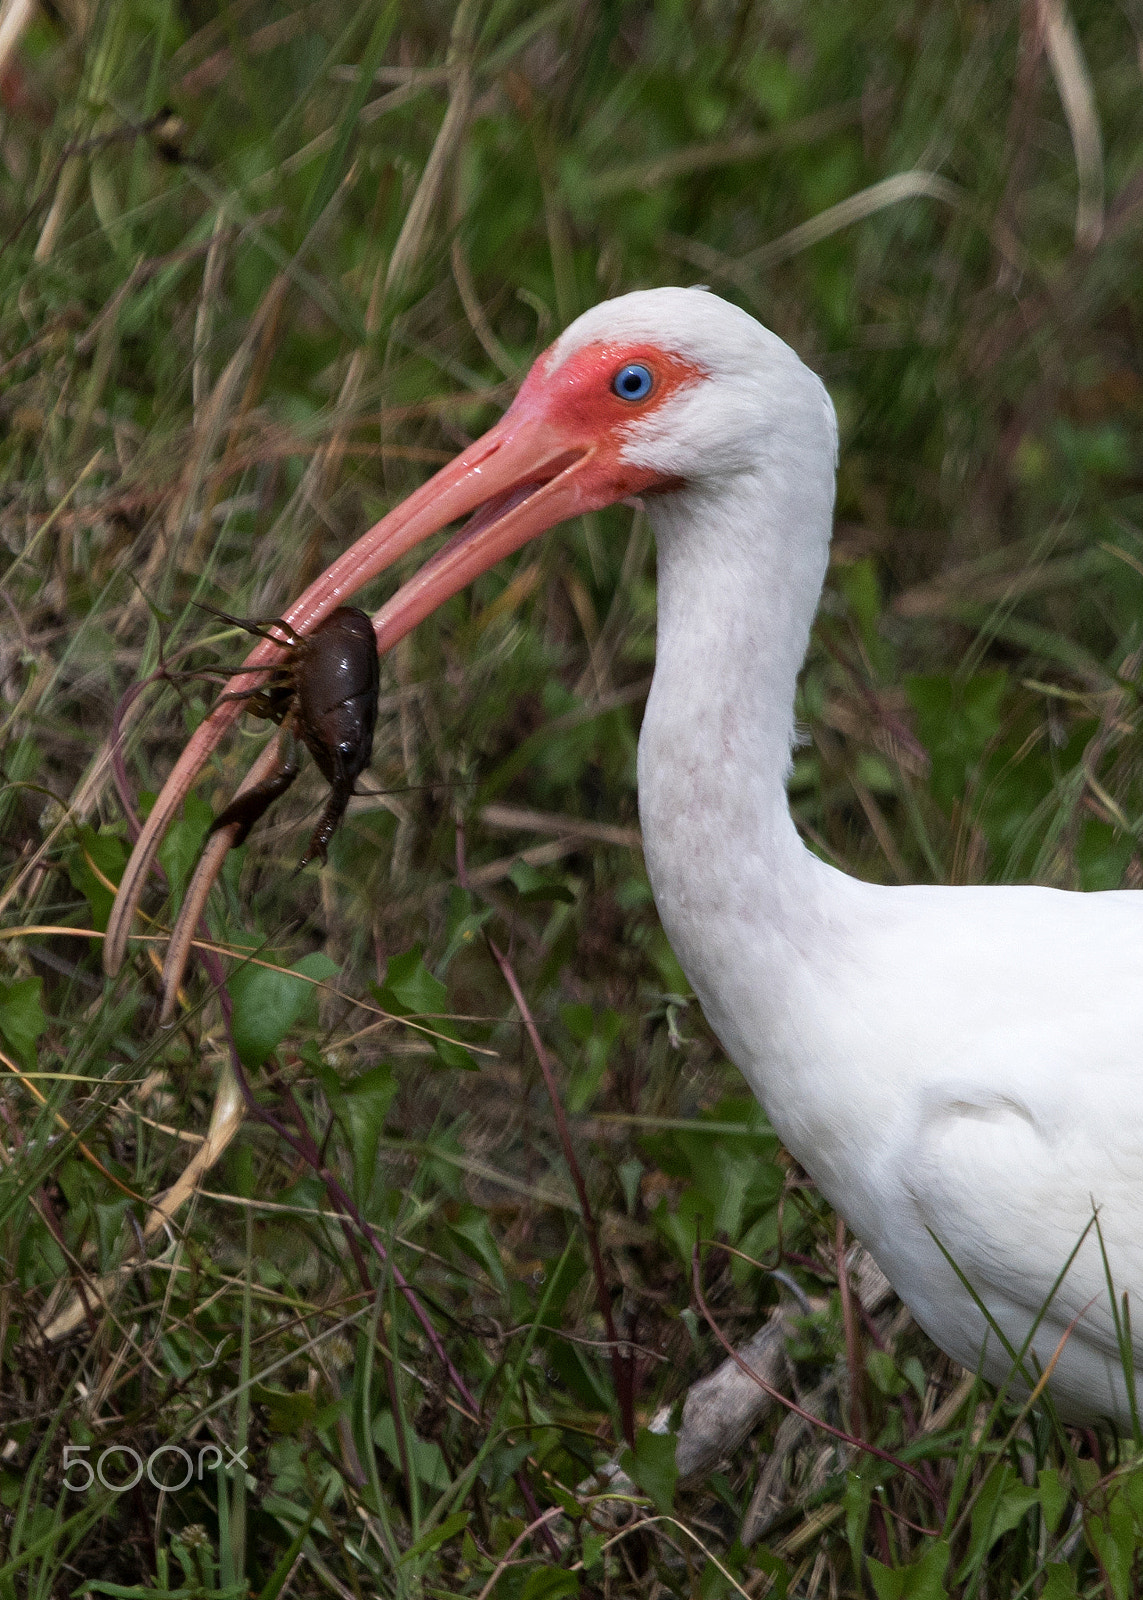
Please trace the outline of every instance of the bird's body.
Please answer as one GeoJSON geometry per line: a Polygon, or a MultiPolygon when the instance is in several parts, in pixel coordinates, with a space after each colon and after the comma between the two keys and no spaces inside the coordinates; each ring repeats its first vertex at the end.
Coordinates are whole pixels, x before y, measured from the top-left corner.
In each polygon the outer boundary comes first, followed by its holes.
{"type": "MultiPolygon", "coordinates": [[[[627,295],[586,312],[536,363],[504,419],[348,550],[286,613],[290,627],[306,634],[346,596],[426,536],[463,515],[476,515],[373,619],[379,648],[386,648],[479,572],[566,516],[645,493],[659,554],[658,655],[639,746],[639,793],[647,867],[664,928],[713,1027],[790,1150],[869,1249],[921,1324],[951,1356],[1000,1380],[1040,1316],[1026,1370],[1052,1368],[1051,1387],[1066,1417],[1110,1417],[1125,1431],[1132,1421],[1107,1279],[1137,1302],[1143,1283],[1143,896],[1131,893],[1076,894],[1035,887],[884,887],[853,880],[816,858],[799,840],[784,793],[794,735],[794,693],[827,563],[834,493],[837,424],[823,385],[784,343],[740,310],[700,290],[663,289],[627,295]]],[[[110,971],[121,958],[131,908],[166,822],[225,723],[226,707],[199,730],[152,813],[123,882],[104,950],[110,971]]]]}
{"type": "Polygon", "coordinates": [[[659,557],[656,668],[639,744],[639,797],[648,869],[663,926],[713,1028],[790,1149],[878,1261],[922,1326],[954,1358],[1000,1381],[1013,1362],[940,1247],[956,1262],[1009,1342],[1018,1350],[1086,1229],[1088,1234],[1046,1311],[1032,1348],[1042,1370],[1078,1315],[1053,1372],[1053,1392],[1065,1415],[1109,1415],[1129,1429],[1130,1413],[1094,1210],[1117,1290],[1143,1290],[1143,897],[1129,891],[1085,895],[1038,887],[879,886],[854,880],[813,856],[795,831],[784,791],[794,733],[794,690],[825,570],[832,518],[835,442],[832,409],[818,380],[772,335],[711,296],[663,291],[596,308],[563,337],[577,343],[626,304],[635,312],[627,336],[648,338],[658,296],[696,300],[684,355],[710,362],[713,337],[700,323],[704,310],[732,330],[731,361],[766,392],[735,458],[726,423],[656,424],[655,461],[686,487],[646,498],[659,557]]]}

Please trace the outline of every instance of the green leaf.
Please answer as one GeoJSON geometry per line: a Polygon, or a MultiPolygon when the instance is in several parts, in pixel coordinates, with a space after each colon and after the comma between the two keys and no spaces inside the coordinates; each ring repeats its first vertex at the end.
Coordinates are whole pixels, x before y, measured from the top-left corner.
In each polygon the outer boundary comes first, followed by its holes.
{"type": "Polygon", "coordinates": [[[101,931],[106,931],[115,897],[103,878],[118,886],[127,858],[127,846],[116,834],[97,831],[88,824],[83,824],[75,830],[75,836],[67,857],[67,872],[72,885],[88,902],[93,927],[101,931]]]}
{"type": "Polygon", "coordinates": [[[1116,1488],[1108,1491],[1109,1504],[1103,1516],[1088,1516],[1085,1526],[1089,1544],[1101,1563],[1114,1600],[1135,1600],[1132,1576],[1137,1547],[1134,1520],[1127,1497],[1116,1488]]]}
{"type": "Polygon", "coordinates": [[[383,1064],[360,1075],[343,1086],[331,1099],[335,1100],[346,1122],[350,1138],[358,1197],[364,1199],[371,1187],[376,1166],[377,1152],[386,1116],[397,1091],[397,1084],[391,1068],[383,1064]]]}
{"type": "Polygon", "coordinates": [[[571,1036],[581,1048],[581,1063],[572,1073],[566,1094],[567,1109],[574,1114],[582,1112],[592,1100],[598,1090],[608,1066],[611,1052],[623,1029],[623,1016],[607,1007],[597,1017],[592,1007],[581,1002],[561,1006],[561,1017],[571,1036]]]}
{"type": "Polygon", "coordinates": [[[949,1543],[941,1539],[931,1544],[917,1562],[905,1567],[889,1568],[872,1558],[868,1558],[868,1569],[878,1600],[944,1600],[947,1593],[944,1581],[949,1559],[949,1543]]]}
{"type": "Polygon", "coordinates": [[[566,884],[554,877],[544,873],[520,859],[510,868],[509,877],[523,901],[553,901],[574,904],[576,897],[566,884]]]}
{"type": "Polygon", "coordinates": [[[443,1065],[451,1068],[468,1071],[479,1071],[479,1064],[462,1044],[446,1035],[453,1030],[453,1025],[439,1020],[437,1026],[438,1033],[447,1036],[442,1037],[433,1037],[430,1041],[437,1056],[443,1065]]]}
{"type": "Polygon", "coordinates": [[[763,1545],[756,1548],[751,1557],[753,1564],[774,1581],[768,1593],[774,1600],[786,1600],[791,1575],[789,1566],[783,1559],[763,1545]]]}
{"type": "Polygon", "coordinates": [[[1082,888],[1087,891],[1118,889],[1135,848],[1134,839],[1112,825],[1095,818],[1085,818],[1081,826],[1075,849],[1075,856],[1082,888]]]}
{"type": "Polygon", "coordinates": [[[1065,1563],[1049,1563],[1045,1569],[1045,1582],[1039,1600],[1076,1600],[1078,1593],[1074,1571],[1065,1563]]]}
{"type": "Polygon", "coordinates": [[[637,1434],[634,1450],[627,1449],[620,1458],[620,1464],[625,1472],[652,1501],[661,1513],[668,1514],[672,1511],[678,1472],[676,1460],[676,1436],[670,1433],[656,1433],[642,1427],[637,1434]]]}
{"type": "Polygon", "coordinates": [[[47,1020],[40,1003],[42,980],[37,976],[8,983],[0,982],[0,1031],[5,1041],[24,1066],[32,1071],[36,1062],[36,1042],[47,1026],[47,1020]]]}
{"type": "Polygon", "coordinates": [[[431,1030],[428,1037],[439,1060],[446,1066],[471,1071],[479,1070],[477,1063],[459,1039],[455,1025],[447,1019],[448,993],[446,986],[425,966],[421,945],[415,945],[410,950],[389,958],[384,982],[380,987],[372,986],[372,991],[383,1006],[395,1016],[422,1019],[431,1030]]]}
{"type": "Polygon", "coordinates": [[[92,1209],[96,1224],[100,1261],[104,1270],[109,1270],[114,1263],[116,1249],[123,1242],[123,1222],[130,1201],[125,1196],[117,1195],[115,1199],[107,1203],[94,1203],[92,1209]]]}
{"type": "Polygon", "coordinates": [[[586,1044],[593,1034],[595,1025],[595,1012],[591,1005],[581,1002],[563,1004],[560,1008],[560,1017],[568,1031],[577,1044],[586,1044]]]}
{"type": "Polygon", "coordinates": [[[585,1571],[590,1571],[602,1563],[602,1553],[606,1538],[605,1534],[594,1534],[584,1530],[582,1537],[582,1558],[585,1571]]]}
{"type": "Polygon", "coordinates": [[[885,639],[880,635],[879,627],[883,606],[876,564],[871,557],[865,557],[838,568],[837,581],[845,596],[869,658],[880,671],[885,671],[889,664],[889,651],[885,639]]]}
{"type": "Polygon", "coordinates": [[[577,1575],[559,1568],[545,1567],[536,1570],[529,1574],[520,1592],[520,1600],[556,1600],[560,1597],[578,1593],[580,1589],[580,1581],[577,1575]]]}
{"type": "Polygon", "coordinates": [[[377,993],[381,1003],[396,1016],[435,1016],[446,1011],[448,1004],[448,992],[446,986],[430,972],[423,960],[422,947],[416,944],[410,950],[389,958],[384,982],[377,993]]]}
{"type": "Polygon", "coordinates": [[[998,1470],[994,1470],[985,1483],[973,1509],[969,1553],[958,1575],[958,1581],[982,1561],[997,1539],[1017,1525],[1033,1505],[1039,1504],[1040,1490],[1021,1483],[1010,1463],[1006,1463],[998,1470]]]}
{"type": "Polygon", "coordinates": [[[560,1326],[563,1312],[568,1298],[587,1272],[587,1263],[579,1252],[565,1252],[561,1258],[549,1263],[544,1279],[544,1297],[545,1301],[544,1322],[547,1327],[556,1328],[560,1326]]]}
{"type": "MultiPolygon", "coordinates": [[[[449,1487],[450,1479],[440,1448],[433,1442],[420,1439],[406,1422],[405,1439],[408,1451],[410,1468],[430,1490],[440,1494],[449,1487]]],[[[399,1471],[403,1467],[395,1422],[391,1412],[386,1408],[377,1414],[373,1426],[373,1438],[399,1471]]]]}
{"type": "Polygon", "coordinates": [[[252,1399],[266,1410],[266,1425],[272,1433],[293,1435],[298,1433],[314,1418],[316,1411],[316,1400],[307,1390],[295,1391],[282,1390],[256,1383],[252,1388],[252,1399]]]}
{"type": "Polygon", "coordinates": [[[401,1562],[407,1562],[419,1556],[429,1553],[466,1528],[472,1513],[466,1509],[452,1513],[437,1527],[429,1530],[408,1549],[401,1558],[401,1562]]]}
{"type": "Polygon", "coordinates": [[[475,908],[471,894],[454,886],[450,892],[448,913],[446,920],[446,946],[437,966],[437,973],[442,977],[457,954],[476,944],[481,930],[494,913],[491,907],[475,908]]]}
{"type": "Polygon", "coordinates": [[[889,1352],[875,1349],[868,1352],[866,1358],[866,1368],[878,1391],[885,1396],[895,1397],[901,1393],[908,1384],[889,1352]]]}
{"type": "Polygon", "coordinates": [[[1038,1475],[1039,1499],[1044,1522],[1049,1533],[1054,1534],[1061,1520],[1069,1498],[1068,1490],[1060,1472],[1053,1468],[1042,1468],[1038,1475]]]}
{"type": "Polygon", "coordinates": [[[299,1528],[258,1595],[256,1600],[277,1600],[289,1579],[296,1561],[313,1525],[324,1506],[324,1493],[313,1502],[305,1520],[299,1528]]]}
{"type": "Polygon", "coordinates": [[[287,971],[273,970],[250,962],[238,968],[227,982],[233,1008],[232,1026],[235,1043],[241,1061],[247,1068],[257,1068],[267,1059],[298,1020],[314,992],[311,980],[324,981],[338,972],[337,964],[322,952],[313,952],[297,962],[287,971]]]}
{"type": "Polygon", "coordinates": [[[194,869],[215,814],[208,803],[193,794],[189,794],[184,802],[181,814],[169,827],[158,852],[158,858],[169,880],[172,895],[176,901],[180,901],[194,869]]]}
{"type": "Polygon", "coordinates": [[[508,1284],[499,1249],[495,1241],[487,1216],[473,1208],[468,1215],[452,1225],[449,1230],[461,1249],[484,1268],[495,1285],[504,1295],[508,1295],[508,1284]]]}
{"type": "Polygon", "coordinates": [[[876,1481],[871,1473],[860,1473],[850,1470],[846,1475],[844,1498],[846,1534],[855,1570],[860,1571],[863,1553],[865,1532],[869,1516],[871,1496],[876,1481]]]}

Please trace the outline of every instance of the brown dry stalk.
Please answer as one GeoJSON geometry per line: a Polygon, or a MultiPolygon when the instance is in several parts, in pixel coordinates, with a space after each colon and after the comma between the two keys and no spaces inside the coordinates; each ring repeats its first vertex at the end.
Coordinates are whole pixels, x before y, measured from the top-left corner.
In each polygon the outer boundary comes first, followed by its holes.
{"type": "MultiPolygon", "coordinates": [[[[219,1160],[238,1132],[244,1116],[244,1101],[234,1074],[229,1068],[224,1068],[219,1080],[206,1137],[193,1154],[174,1184],[149,1202],[149,1211],[143,1226],[143,1241],[148,1242],[172,1221],[175,1215],[195,1193],[207,1171],[219,1160]]],[[[62,1309],[54,1314],[41,1334],[49,1344],[66,1336],[82,1323],[86,1313],[85,1295],[77,1291],[62,1309]]],[[[101,1304],[106,1305],[111,1296],[121,1288],[138,1268],[147,1264],[147,1256],[140,1254],[84,1287],[86,1292],[95,1294],[101,1304]]]]}

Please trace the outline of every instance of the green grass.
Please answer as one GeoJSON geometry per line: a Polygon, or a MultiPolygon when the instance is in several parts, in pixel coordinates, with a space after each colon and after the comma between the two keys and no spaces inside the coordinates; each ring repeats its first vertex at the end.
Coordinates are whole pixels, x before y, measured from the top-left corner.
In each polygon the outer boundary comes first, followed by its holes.
{"type": "MultiPolygon", "coordinates": [[[[357,802],[323,872],[291,878],[323,789],[311,770],[229,862],[209,920],[230,961],[233,1021],[254,1098],[243,1101],[218,1000],[192,971],[178,1027],[155,1028],[156,947],[140,940],[118,981],[103,981],[97,947],[130,834],[106,755],[119,706],[128,801],[143,810],[215,691],[207,677],[146,677],[235,662],[245,645],[193,603],[271,616],[339,550],[498,415],[532,358],[577,311],[632,286],[705,281],[773,325],[827,380],[843,425],[835,556],[803,686],[792,802],[808,839],[844,868],[872,879],[1143,885],[1138,691],[1143,660],[1142,17],[1135,8],[861,4],[463,0],[461,6],[97,0],[38,11],[0,88],[0,1493],[0,1595],[621,1595],[1130,1596],[1137,1582],[1143,1491],[1134,1449],[968,1388],[892,1304],[856,1342],[852,1299],[839,1293],[834,1219],[778,1145],[699,1016],[656,920],[638,850],[603,830],[637,826],[633,754],[653,654],[654,554],[644,521],[619,508],[558,531],[456,599],[385,662],[371,799],[357,802]],[[856,1455],[775,1415],[718,1470],[685,1484],[646,1423],[724,1357],[781,1299],[794,1306],[797,1392],[893,1458],[856,1455]],[[598,1238],[604,1293],[536,1051],[489,942],[506,955],[551,1066],[598,1238]],[[120,1485],[161,1446],[186,1448],[196,1470],[186,1488],[68,1491],[110,1447],[103,1476],[120,1485]],[[777,1512],[748,1547],[743,1521],[775,1447],[777,1512]],[[592,1472],[620,1455],[638,1492],[618,1502],[592,1472]],[[173,1186],[196,1155],[203,1173],[194,1199],[173,1186]],[[458,828],[475,888],[457,885],[458,828]]],[[[204,831],[266,732],[251,721],[227,745],[169,838],[144,908],[168,927],[204,831]]],[[[154,1474],[177,1482],[182,1459],[170,1450],[154,1474]]]]}

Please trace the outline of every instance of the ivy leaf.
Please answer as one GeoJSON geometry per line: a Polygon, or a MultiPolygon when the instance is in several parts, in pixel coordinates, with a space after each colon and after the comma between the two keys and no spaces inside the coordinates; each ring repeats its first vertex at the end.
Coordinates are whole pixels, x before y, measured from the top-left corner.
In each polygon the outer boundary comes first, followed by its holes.
{"type": "Polygon", "coordinates": [[[446,986],[430,972],[424,962],[421,945],[414,945],[410,950],[389,958],[384,982],[377,992],[380,1003],[396,1016],[433,1016],[447,1010],[448,994],[446,986]]]}
{"type": "Polygon", "coordinates": [[[646,1428],[640,1428],[637,1434],[634,1450],[628,1449],[623,1453],[620,1463],[624,1471],[653,1502],[660,1513],[667,1515],[672,1511],[678,1472],[676,1460],[676,1436],[669,1433],[655,1433],[646,1428]]]}
{"type": "Polygon", "coordinates": [[[247,1068],[256,1068],[262,1065],[298,1020],[313,994],[313,985],[305,979],[321,981],[332,977],[338,970],[337,964],[322,952],[314,952],[298,960],[288,971],[274,970],[251,962],[239,967],[227,984],[232,1003],[232,1029],[239,1058],[247,1068]]]}
{"type": "Polygon", "coordinates": [[[42,980],[37,976],[8,983],[0,982],[0,1033],[12,1051],[30,1071],[35,1065],[36,1056],[35,1043],[47,1026],[47,1020],[40,1003],[42,980]]]}
{"type": "Polygon", "coordinates": [[[398,1017],[426,1019],[426,1026],[431,1030],[427,1036],[439,1060],[446,1066],[471,1071],[479,1070],[476,1062],[460,1040],[457,1028],[443,1015],[448,1009],[448,992],[446,986],[425,966],[421,945],[414,945],[411,949],[388,959],[385,981],[380,987],[372,986],[372,990],[382,1006],[398,1017]]]}
{"type": "Polygon", "coordinates": [[[72,885],[88,902],[93,927],[101,931],[106,930],[114,900],[114,894],[107,884],[118,885],[127,859],[127,849],[123,840],[114,834],[98,831],[88,824],[82,824],[76,830],[67,861],[68,876],[72,885]]]}
{"type": "Polygon", "coordinates": [[[1031,1507],[1040,1502],[1040,1490],[1021,1483],[1011,1465],[1005,1463],[1001,1468],[995,1469],[983,1486],[972,1512],[969,1552],[956,1580],[960,1583],[973,1568],[981,1563],[995,1542],[1017,1525],[1031,1507]]]}
{"type": "Polygon", "coordinates": [[[947,1594],[944,1579],[949,1559],[949,1543],[941,1539],[932,1543],[918,1561],[905,1567],[889,1568],[872,1558],[868,1558],[869,1573],[878,1600],[944,1600],[947,1594]]]}

